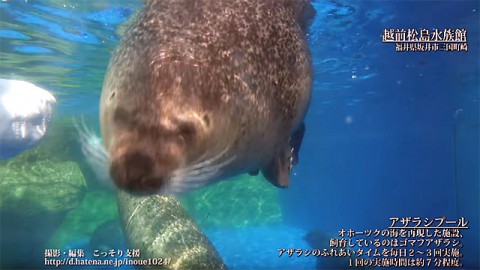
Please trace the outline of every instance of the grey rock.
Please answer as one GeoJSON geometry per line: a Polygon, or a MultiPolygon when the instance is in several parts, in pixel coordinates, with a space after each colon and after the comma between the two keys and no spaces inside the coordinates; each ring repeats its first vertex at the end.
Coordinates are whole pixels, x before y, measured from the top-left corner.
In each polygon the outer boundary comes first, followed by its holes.
{"type": "MultiPolygon", "coordinates": [[[[122,191],[118,191],[118,202],[120,214],[124,227],[127,240],[132,248],[139,249],[141,253],[142,258],[146,259],[151,258],[162,258],[169,259],[172,261],[161,269],[227,269],[216,249],[196,224],[182,207],[179,202],[174,196],[163,195],[138,196],[122,191]]],[[[158,269],[160,266],[148,266],[149,269],[158,269]]]]}
{"type": "Polygon", "coordinates": [[[13,161],[0,165],[0,269],[21,269],[40,268],[44,267],[44,253],[47,242],[62,223],[68,211],[78,206],[82,199],[86,189],[86,182],[76,162],[54,162],[50,161],[20,162],[13,161]]]}
{"type": "Polygon", "coordinates": [[[70,210],[76,207],[82,199],[86,189],[86,185],[85,180],[78,166],[75,162],[62,162],[39,161],[31,163],[27,163],[21,166],[8,163],[0,166],[0,211],[13,211],[19,214],[32,215],[45,212],[54,213],[62,212],[70,210]]]}

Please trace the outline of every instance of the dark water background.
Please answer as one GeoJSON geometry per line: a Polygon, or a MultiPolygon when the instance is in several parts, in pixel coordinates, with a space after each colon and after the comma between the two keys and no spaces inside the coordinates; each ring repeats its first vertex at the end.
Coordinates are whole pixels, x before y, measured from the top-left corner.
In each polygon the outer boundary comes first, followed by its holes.
{"type": "MultiPolygon", "coordinates": [[[[383,229],[390,225],[389,217],[413,217],[432,218],[445,216],[453,220],[463,217],[470,221],[470,229],[465,232],[464,262],[473,269],[479,265],[479,213],[480,209],[479,140],[480,123],[479,66],[480,57],[479,36],[479,1],[315,1],[317,16],[308,35],[313,58],[315,77],[312,103],[306,121],[307,132],[302,147],[299,166],[294,170],[291,187],[280,192],[280,202],[285,225],[298,234],[314,229],[333,235],[340,229],[383,229]],[[416,29],[452,29],[463,28],[467,30],[468,52],[395,52],[395,44],[381,43],[383,30],[391,28],[416,29]]],[[[56,117],[86,115],[90,125],[97,126],[98,101],[110,54],[120,39],[115,28],[142,5],[137,1],[30,1],[0,1],[0,74],[2,78],[22,79],[51,90],[57,99],[56,117]]],[[[268,248],[275,251],[282,242],[276,235],[283,235],[280,228],[267,228],[247,236],[248,232],[237,230],[217,237],[215,232],[211,233],[214,242],[233,269],[258,269],[259,265],[278,269],[275,257],[247,254],[241,257],[251,258],[241,265],[237,261],[246,260],[233,255],[268,248]],[[231,247],[243,239],[255,239],[257,234],[265,236],[264,246],[235,249],[231,247]]],[[[315,267],[312,259],[296,267],[315,267]]],[[[291,260],[282,265],[294,265],[291,260]]]]}

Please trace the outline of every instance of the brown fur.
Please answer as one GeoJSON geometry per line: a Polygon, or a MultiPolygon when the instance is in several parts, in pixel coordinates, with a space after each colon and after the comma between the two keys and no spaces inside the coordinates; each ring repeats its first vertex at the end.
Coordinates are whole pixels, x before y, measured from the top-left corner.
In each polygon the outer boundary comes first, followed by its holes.
{"type": "Polygon", "coordinates": [[[235,160],[208,182],[213,182],[225,177],[266,167],[288,144],[290,135],[301,123],[308,107],[311,89],[311,61],[299,18],[306,1],[282,0],[164,0],[160,1],[148,1],[144,9],[126,33],[111,61],[102,93],[101,110],[102,133],[107,150],[110,154],[110,163],[116,165],[112,176],[120,186],[136,190],[160,189],[164,186],[173,170],[187,167],[193,163],[208,159],[228,148],[224,158],[235,156],[235,160]],[[133,177],[128,176],[133,170],[124,157],[133,154],[143,156],[153,160],[153,168],[143,176],[133,177]],[[142,180],[144,184],[131,184],[142,180]]]}

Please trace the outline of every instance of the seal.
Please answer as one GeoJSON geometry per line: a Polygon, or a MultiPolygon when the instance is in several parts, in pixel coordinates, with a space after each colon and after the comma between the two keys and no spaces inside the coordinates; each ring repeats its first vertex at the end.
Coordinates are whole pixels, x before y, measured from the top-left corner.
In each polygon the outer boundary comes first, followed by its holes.
{"type": "Polygon", "coordinates": [[[180,193],[201,187],[241,173],[262,174],[277,187],[288,187],[291,167],[298,162],[298,154],[305,128],[303,122],[311,97],[312,71],[310,54],[304,32],[313,10],[309,2],[304,0],[196,0],[164,0],[160,1],[146,1],[146,6],[133,21],[113,55],[104,82],[100,105],[100,119],[103,144],[108,154],[109,172],[117,186],[128,191],[148,194],[165,192],[180,193]]]}
{"type": "Polygon", "coordinates": [[[0,78],[0,160],[10,158],[38,145],[45,136],[51,120],[56,99],[50,92],[35,85],[29,82],[17,80],[3,79],[0,78]]]}

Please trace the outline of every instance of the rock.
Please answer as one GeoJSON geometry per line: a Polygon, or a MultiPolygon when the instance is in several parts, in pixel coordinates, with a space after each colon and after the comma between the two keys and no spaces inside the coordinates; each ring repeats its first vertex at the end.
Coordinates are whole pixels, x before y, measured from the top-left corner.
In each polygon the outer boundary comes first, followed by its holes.
{"type": "Polygon", "coordinates": [[[93,251],[97,250],[100,252],[108,252],[111,250],[117,250],[125,247],[123,227],[119,219],[114,219],[106,222],[97,227],[95,231],[92,235],[89,242],[89,250],[93,252],[93,251]]]}
{"type": "Polygon", "coordinates": [[[96,188],[94,190],[88,189],[80,205],[66,215],[65,219],[61,226],[56,231],[54,235],[50,239],[48,246],[52,248],[62,248],[81,239],[90,239],[98,228],[110,220],[119,220],[116,194],[112,192],[107,192],[101,191],[96,188]]]}
{"type": "MultiPolygon", "coordinates": [[[[216,269],[220,270],[227,269],[219,254],[213,245],[181,206],[179,202],[175,197],[166,195],[136,196],[123,191],[118,191],[118,202],[120,214],[124,227],[125,234],[130,248],[139,249],[141,253],[141,257],[145,259],[152,258],[168,258],[172,261],[162,269],[216,269]]],[[[159,266],[147,266],[147,268],[159,268],[159,266]]]]}
{"type": "Polygon", "coordinates": [[[0,211],[8,210],[13,211],[19,214],[30,215],[46,212],[63,212],[68,211],[76,207],[80,202],[83,197],[86,187],[85,181],[81,172],[76,163],[72,162],[60,162],[39,161],[21,166],[10,166],[6,165],[0,166],[0,211]]]}
{"type": "Polygon", "coordinates": [[[20,163],[15,158],[11,161],[0,165],[0,265],[1,269],[18,268],[38,268],[44,266],[44,254],[46,243],[63,221],[66,213],[79,205],[86,189],[85,180],[77,164],[73,162],[62,162],[40,161],[20,163]]]}
{"type": "Polygon", "coordinates": [[[279,189],[273,186],[260,176],[251,176],[244,174],[233,179],[221,182],[203,189],[192,192],[182,197],[181,201],[190,215],[202,228],[206,229],[225,228],[225,227],[236,228],[251,226],[268,226],[282,224],[282,212],[279,202],[279,189]]]}

